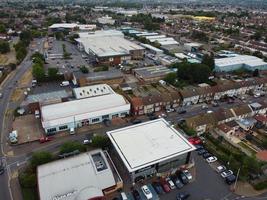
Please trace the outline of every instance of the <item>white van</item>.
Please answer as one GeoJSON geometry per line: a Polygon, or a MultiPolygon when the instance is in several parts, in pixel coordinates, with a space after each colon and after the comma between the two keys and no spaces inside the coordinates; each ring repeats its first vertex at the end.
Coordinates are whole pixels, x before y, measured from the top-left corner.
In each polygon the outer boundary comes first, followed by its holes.
{"type": "Polygon", "coordinates": [[[125,193],[126,192],[122,192],[120,195],[122,200],[128,200],[128,198],[125,193]]]}
{"type": "Polygon", "coordinates": [[[74,128],[70,128],[70,135],[76,134],[75,133],[75,132],[74,128]]]}
{"type": "Polygon", "coordinates": [[[70,85],[69,81],[61,81],[63,82],[59,85],[63,87],[65,86],[69,86],[70,85]]]}

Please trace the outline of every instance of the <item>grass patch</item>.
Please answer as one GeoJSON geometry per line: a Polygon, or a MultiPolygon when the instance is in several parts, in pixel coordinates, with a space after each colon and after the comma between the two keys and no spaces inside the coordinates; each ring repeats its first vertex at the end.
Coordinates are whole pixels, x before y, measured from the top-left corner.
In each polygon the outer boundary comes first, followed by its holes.
{"type": "Polygon", "coordinates": [[[13,93],[12,92],[11,101],[15,102],[20,100],[22,98],[24,90],[23,92],[23,89],[15,89],[13,93]]]}
{"type": "Polygon", "coordinates": [[[245,149],[247,151],[253,156],[257,153],[254,149],[251,148],[243,142],[239,142],[238,145],[245,149]]]}
{"type": "Polygon", "coordinates": [[[104,66],[100,66],[94,69],[94,72],[107,71],[109,70],[109,67],[105,65],[104,66]]]}
{"type": "Polygon", "coordinates": [[[37,190],[33,188],[25,188],[21,187],[22,195],[24,200],[38,200],[38,197],[37,190]]]}

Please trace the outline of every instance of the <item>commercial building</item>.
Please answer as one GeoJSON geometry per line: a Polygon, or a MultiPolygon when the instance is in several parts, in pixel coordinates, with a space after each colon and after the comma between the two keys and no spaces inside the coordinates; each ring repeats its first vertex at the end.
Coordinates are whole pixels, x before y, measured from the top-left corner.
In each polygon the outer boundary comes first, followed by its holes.
{"type": "Polygon", "coordinates": [[[238,55],[234,54],[236,55],[230,57],[220,58],[215,59],[215,71],[220,72],[228,72],[237,70],[243,68],[248,70],[253,71],[256,69],[261,70],[267,70],[267,63],[265,62],[261,59],[257,57],[248,55],[238,55]]]}
{"type": "Polygon", "coordinates": [[[96,29],[96,25],[94,24],[84,24],[68,23],[59,23],[55,24],[54,24],[50,26],[49,27],[49,31],[55,32],[58,31],[64,31],[62,30],[72,31],[76,30],[83,31],[91,31],[96,29]]]}
{"type": "Polygon", "coordinates": [[[173,71],[165,66],[153,66],[149,67],[137,68],[132,70],[134,75],[141,81],[149,82],[153,82],[158,81],[161,79],[165,78],[165,76],[173,71]]]}
{"type": "Polygon", "coordinates": [[[167,122],[163,119],[158,119],[143,123],[107,132],[107,134],[111,141],[120,159],[121,159],[131,178],[132,182],[136,182],[142,179],[153,176],[165,176],[175,172],[182,166],[186,165],[190,159],[190,152],[196,149],[195,147],[175,129],[167,122]]]}
{"type": "Polygon", "coordinates": [[[113,30],[104,30],[96,31],[92,33],[79,33],[80,38],[76,39],[79,49],[85,51],[86,53],[95,57],[95,61],[100,64],[117,65],[128,61],[132,59],[143,59],[144,55],[144,48],[130,41],[125,39],[123,33],[119,31],[113,30]]]}
{"type": "Polygon", "coordinates": [[[121,70],[116,69],[112,69],[108,71],[93,72],[86,74],[83,73],[79,71],[73,72],[73,77],[72,81],[75,85],[79,85],[80,87],[89,85],[94,84],[106,83],[107,84],[119,84],[123,82],[124,80],[123,74],[122,74],[121,70]]]}
{"type": "Polygon", "coordinates": [[[124,117],[128,115],[130,110],[130,105],[128,101],[122,96],[114,92],[109,86],[105,84],[96,85],[85,87],[78,88],[74,89],[74,92],[78,98],[75,100],[54,104],[41,106],[41,119],[42,125],[45,130],[46,134],[53,134],[60,131],[72,130],[76,128],[102,122],[104,120],[110,120],[116,117],[124,117]]]}
{"type": "Polygon", "coordinates": [[[39,195],[39,200],[100,200],[104,200],[104,195],[108,194],[122,188],[123,183],[114,165],[107,152],[99,149],[88,152],[72,157],[59,160],[38,166],[37,171],[37,175],[39,195]]]}
{"type": "Polygon", "coordinates": [[[101,17],[97,19],[98,23],[105,25],[114,25],[115,24],[115,20],[113,19],[111,19],[113,18],[108,16],[105,16],[101,17]]]}

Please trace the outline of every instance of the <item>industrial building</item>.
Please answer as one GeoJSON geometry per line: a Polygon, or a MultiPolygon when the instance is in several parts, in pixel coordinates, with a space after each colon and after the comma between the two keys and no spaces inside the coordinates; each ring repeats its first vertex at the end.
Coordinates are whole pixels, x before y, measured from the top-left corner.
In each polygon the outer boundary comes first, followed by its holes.
{"type": "Polygon", "coordinates": [[[253,71],[256,69],[261,70],[267,70],[267,63],[265,62],[261,59],[257,57],[248,55],[244,55],[232,54],[232,56],[228,56],[224,58],[219,58],[215,59],[215,71],[220,72],[228,72],[237,70],[243,68],[248,70],[253,71]]]}
{"type": "Polygon", "coordinates": [[[37,176],[39,195],[40,200],[88,200],[104,200],[104,195],[108,194],[122,188],[123,182],[107,152],[99,149],[88,152],[72,157],[59,160],[38,166],[37,171],[37,176]]]}
{"type": "Polygon", "coordinates": [[[173,71],[165,66],[151,66],[149,67],[137,68],[132,70],[134,75],[141,81],[149,82],[153,82],[158,81],[161,79],[164,79],[166,75],[172,72],[174,72],[173,71]]]}
{"type": "Polygon", "coordinates": [[[55,32],[60,31],[66,30],[69,31],[79,30],[80,31],[91,31],[96,29],[96,25],[94,24],[84,24],[68,23],[56,23],[58,24],[54,24],[50,26],[49,27],[49,31],[55,32]]]}
{"type": "Polygon", "coordinates": [[[139,59],[143,59],[144,55],[144,48],[130,41],[125,39],[123,33],[119,31],[115,30],[102,30],[100,31],[96,31],[92,33],[80,33],[78,38],[76,40],[78,44],[79,49],[85,51],[86,53],[95,57],[95,61],[100,64],[115,65],[121,64],[126,62],[132,59],[134,60],[139,59]]]}
{"type": "Polygon", "coordinates": [[[114,92],[111,87],[105,84],[76,88],[74,89],[74,93],[76,97],[76,100],[53,104],[49,105],[45,105],[41,106],[41,122],[46,134],[50,135],[60,131],[65,131],[69,130],[72,132],[76,128],[102,122],[104,120],[110,120],[117,117],[124,117],[128,115],[130,110],[130,103],[122,96],[114,92]]]}
{"type": "Polygon", "coordinates": [[[174,173],[182,166],[186,165],[190,159],[190,152],[196,149],[195,147],[175,129],[167,122],[163,118],[139,124],[107,132],[108,137],[109,137],[120,159],[121,159],[131,178],[132,182],[136,182],[142,179],[153,176],[162,176],[174,173]]]}

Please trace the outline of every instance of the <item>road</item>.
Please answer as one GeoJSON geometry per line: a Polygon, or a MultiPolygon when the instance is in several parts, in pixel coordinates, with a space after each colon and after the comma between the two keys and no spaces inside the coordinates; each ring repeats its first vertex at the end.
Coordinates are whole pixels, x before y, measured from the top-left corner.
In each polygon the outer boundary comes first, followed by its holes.
{"type": "MultiPolygon", "coordinates": [[[[30,58],[32,53],[30,50],[29,52],[25,58],[22,62],[17,68],[14,72],[11,72],[10,77],[9,75],[4,83],[3,82],[2,89],[2,93],[3,95],[1,100],[0,101],[0,116],[1,148],[0,157],[3,161],[3,162],[7,167],[7,173],[5,173],[1,176],[0,177],[0,195],[1,199],[9,200],[13,199],[11,194],[10,185],[10,180],[9,182],[10,176],[10,170],[9,166],[10,162],[13,162],[11,158],[11,160],[7,157],[6,156],[4,152],[4,145],[6,145],[6,137],[7,133],[5,129],[4,123],[5,113],[9,106],[9,101],[13,91],[16,87],[16,83],[20,80],[24,73],[31,67],[32,63],[30,58]]],[[[36,40],[37,47],[35,48],[38,49],[41,53],[43,50],[43,39],[40,39],[36,40]]]]}

